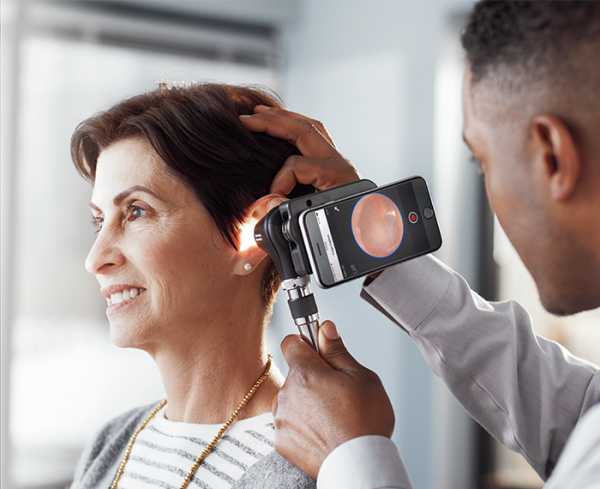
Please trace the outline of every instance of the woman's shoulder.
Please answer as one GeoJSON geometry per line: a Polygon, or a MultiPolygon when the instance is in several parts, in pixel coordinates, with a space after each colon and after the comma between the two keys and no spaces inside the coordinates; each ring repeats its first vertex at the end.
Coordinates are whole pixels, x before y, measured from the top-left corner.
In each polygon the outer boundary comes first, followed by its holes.
{"type": "Polygon", "coordinates": [[[134,408],[119,415],[106,423],[96,434],[95,441],[110,439],[114,435],[133,426],[134,430],[161,402],[157,401],[144,406],[134,408]]]}
{"type": "Polygon", "coordinates": [[[138,407],[130,410],[114,418],[105,424],[96,434],[84,451],[84,457],[87,453],[89,459],[93,460],[108,446],[116,445],[123,446],[123,439],[129,440],[131,436],[138,427],[159,403],[156,402],[149,405],[138,407]]]}
{"type": "Polygon", "coordinates": [[[131,437],[137,428],[160,402],[154,402],[152,404],[132,409],[114,418],[102,427],[83,451],[76,470],[72,488],[97,487],[97,483],[107,474],[113,474],[112,468],[119,463],[131,437]]]}

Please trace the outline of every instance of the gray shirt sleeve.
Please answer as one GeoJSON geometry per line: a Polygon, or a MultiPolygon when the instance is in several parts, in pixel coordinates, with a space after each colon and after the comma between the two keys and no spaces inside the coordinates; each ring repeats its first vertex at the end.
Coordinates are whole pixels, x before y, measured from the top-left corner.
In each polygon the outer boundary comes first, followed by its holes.
{"type": "Polygon", "coordinates": [[[415,342],[430,367],[446,384],[468,413],[506,447],[522,454],[543,479],[549,477],[568,438],[581,416],[600,399],[600,377],[597,366],[572,355],[560,345],[534,334],[529,316],[523,308],[513,301],[498,303],[487,302],[471,290],[464,280],[433,257],[427,256],[387,269],[374,281],[364,286],[362,296],[405,330],[415,342]]]}

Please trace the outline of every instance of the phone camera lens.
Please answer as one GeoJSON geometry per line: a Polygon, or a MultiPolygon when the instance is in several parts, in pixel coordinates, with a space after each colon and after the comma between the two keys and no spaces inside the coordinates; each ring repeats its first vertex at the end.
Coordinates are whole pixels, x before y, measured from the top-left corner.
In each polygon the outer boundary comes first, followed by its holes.
{"type": "Polygon", "coordinates": [[[306,203],[306,205],[310,207],[311,205],[312,207],[312,202],[311,200],[307,200],[306,203]]]}

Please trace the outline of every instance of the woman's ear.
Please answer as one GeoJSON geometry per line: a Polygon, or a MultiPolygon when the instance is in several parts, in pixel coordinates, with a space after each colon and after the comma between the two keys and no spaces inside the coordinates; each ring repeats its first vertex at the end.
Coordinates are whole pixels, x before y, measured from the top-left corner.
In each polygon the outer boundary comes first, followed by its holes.
{"type": "Polygon", "coordinates": [[[269,194],[255,201],[249,208],[246,219],[242,226],[238,246],[238,250],[235,258],[234,273],[238,275],[248,275],[258,268],[259,265],[266,256],[266,252],[259,248],[254,239],[254,226],[273,209],[286,200],[277,194],[269,194]]]}
{"type": "Polygon", "coordinates": [[[571,132],[561,120],[551,115],[538,115],[533,120],[533,130],[534,141],[540,151],[542,175],[546,182],[550,197],[557,201],[565,201],[571,196],[577,187],[583,170],[581,156],[578,148],[571,132]]]}
{"type": "Polygon", "coordinates": [[[268,194],[254,202],[250,208],[249,215],[258,221],[267,215],[271,210],[287,200],[283,198],[278,194],[268,194]]]}

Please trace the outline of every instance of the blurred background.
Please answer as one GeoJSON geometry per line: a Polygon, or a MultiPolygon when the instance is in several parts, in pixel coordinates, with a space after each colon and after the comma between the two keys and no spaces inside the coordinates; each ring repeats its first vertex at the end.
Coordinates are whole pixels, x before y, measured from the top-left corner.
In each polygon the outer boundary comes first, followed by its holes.
{"type": "MultiPolygon", "coordinates": [[[[34,1],[2,0],[1,159],[2,291],[2,488],[11,489],[67,487],[82,447],[102,424],[123,411],[161,398],[164,394],[154,362],[144,352],[117,349],[109,342],[104,300],[93,277],[86,273],[82,264],[94,238],[88,206],[92,188],[75,172],[69,157],[69,136],[80,121],[119,100],[155,87],[160,82],[187,80],[265,85],[277,91],[293,110],[323,121],[343,154],[355,164],[363,176],[382,184],[419,173],[429,182],[445,242],[437,256],[465,276],[473,288],[490,300],[515,298],[529,308],[538,332],[562,343],[578,355],[600,363],[600,333],[589,326],[600,319],[597,311],[566,319],[552,318],[542,310],[532,281],[494,219],[488,205],[481,180],[462,141],[461,84],[464,61],[458,34],[472,3],[468,0],[337,0],[222,0],[34,1]]],[[[536,488],[542,482],[520,458],[501,448],[468,417],[426,365],[415,346],[396,326],[358,299],[360,282],[316,294],[322,318],[334,319],[355,358],[380,375],[393,402],[397,418],[394,440],[400,448],[415,488],[536,488]]],[[[283,297],[278,302],[269,332],[270,349],[283,373],[287,370],[278,346],[284,335],[296,332],[283,297]]]]}

